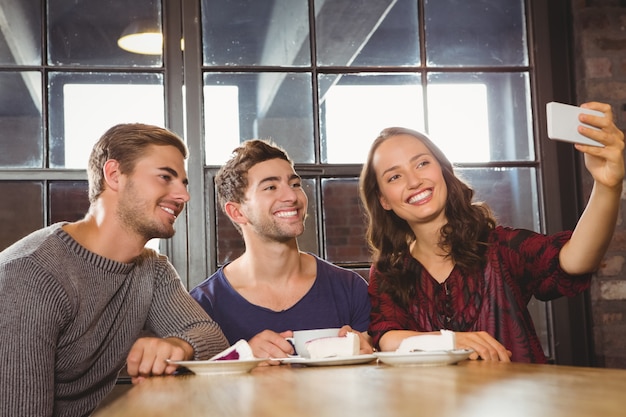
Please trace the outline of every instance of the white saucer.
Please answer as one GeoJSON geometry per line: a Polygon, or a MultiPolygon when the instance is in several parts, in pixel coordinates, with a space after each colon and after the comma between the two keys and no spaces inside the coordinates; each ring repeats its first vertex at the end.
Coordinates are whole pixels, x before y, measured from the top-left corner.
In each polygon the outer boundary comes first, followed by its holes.
{"type": "Polygon", "coordinates": [[[397,366],[432,366],[453,364],[468,358],[473,351],[470,349],[459,349],[461,350],[439,351],[422,351],[406,353],[388,352],[378,352],[374,353],[380,362],[388,365],[397,366]]]}
{"type": "Polygon", "coordinates": [[[362,354],[364,355],[344,356],[339,357],[319,358],[313,359],[296,356],[274,359],[285,364],[300,364],[308,366],[327,366],[346,365],[363,364],[371,362],[377,357],[372,354],[362,354]]]}
{"type": "Polygon", "coordinates": [[[268,360],[267,359],[257,358],[252,359],[232,360],[216,360],[194,361],[172,361],[168,360],[169,363],[176,364],[186,368],[198,375],[230,374],[241,373],[245,373],[250,371],[260,363],[268,360]]]}

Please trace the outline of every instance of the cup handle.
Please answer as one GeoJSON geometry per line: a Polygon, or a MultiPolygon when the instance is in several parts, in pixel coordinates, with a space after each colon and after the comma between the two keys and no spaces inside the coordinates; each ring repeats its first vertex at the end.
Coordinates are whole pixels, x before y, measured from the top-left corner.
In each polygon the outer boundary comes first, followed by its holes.
{"type": "Polygon", "coordinates": [[[294,356],[297,356],[298,354],[298,353],[295,346],[295,342],[293,337],[286,337],[285,340],[287,340],[292,346],[294,350],[294,356]]]}

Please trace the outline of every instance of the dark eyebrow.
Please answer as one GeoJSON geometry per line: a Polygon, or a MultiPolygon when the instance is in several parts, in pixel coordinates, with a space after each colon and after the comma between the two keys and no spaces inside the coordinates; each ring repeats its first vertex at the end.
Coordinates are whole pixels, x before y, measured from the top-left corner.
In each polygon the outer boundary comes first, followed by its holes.
{"type": "MultiPolygon", "coordinates": [[[[175,178],[178,178],[179,176],[178,172],[174,169],[169,167],[160,167],[159,170],[165,171],[175,178]]],[[[188,178],[186,178],[182,181],[184,185],[188,185],[189,183],[188,178]]]]}
{"type": "MultiPolygon", "coordinates": [[[[413,162],[418,159],[419,159],[424,156],[431,156],[431,154],[425,152],[416,155],[411,158],[410,161],[413,162]]],[[[395,165],[387,169],[381,173],[381,177],[383,177],[385,176],[387,172],[392,171],[398,168],[398,165],[395,165]]]]}
{"type": "Polygon", "coordinates": [[[387,173],[388,172],[395,170],[398,166],[396,165],[394,166],[393,166],[383,171],[380,176],[381,178],[385,176],[387,173]]]}
{"type": "MultiPolygon", "coordinates": [[[[276,176],[271,176],[269,177],[263,178],[263,179],[259,181],[259,185],[260,185],[267,182],[273,182],[280,181],[280,177],[276,176]]],[[[289,181],[291,181],[295,179],[300,180],[301,180],[301,177],[299,175],[294,173],[289,177],[289,181]]]]}

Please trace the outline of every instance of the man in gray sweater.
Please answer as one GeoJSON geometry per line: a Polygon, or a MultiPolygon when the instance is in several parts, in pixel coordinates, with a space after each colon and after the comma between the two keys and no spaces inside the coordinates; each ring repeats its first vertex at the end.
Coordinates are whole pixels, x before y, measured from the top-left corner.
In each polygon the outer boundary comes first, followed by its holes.
{"type": "Polygon", "coordinates": [[[189,295],[167,258],[144,246],[152,238],[170,238],[174,233],[174,222],[189,199],[185,166],[187,150],[183,141],[168,130],[144,124],[122,124],[110,128],[94,146],[88,168],[90,209],[83,219],[74,223],[58,223],[34,232],[0,253],[0,415],[5,416],[81,416],[90,414],[113,387],[119,372],[125,365],[134,382],[151,375],[172,374],[177,367],[167,364],[166,360],[206,359],[229,346],[219,327],[189,295]]]}

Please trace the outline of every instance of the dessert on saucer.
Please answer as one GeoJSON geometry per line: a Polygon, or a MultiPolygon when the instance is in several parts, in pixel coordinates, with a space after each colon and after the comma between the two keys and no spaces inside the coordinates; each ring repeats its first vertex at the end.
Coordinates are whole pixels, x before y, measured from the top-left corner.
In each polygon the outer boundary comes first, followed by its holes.
{"type": "Polygon", "coordinates": [[[427,334],[408,337],[403,340],[395,351],[389,352],[376,352],[375,355],[381,363],[394,366],[429,366],[453,364],[468,358],[473,351],[469,349],[455,349],[456,343],[454,332],[447,330],[441,330],[439,334],[427,334]]]}
{"type": "Polygon", "coordinates": [[[266,359],[254,357],[252,350],[246,340],[240,340],[228,348],[207,360],[198,361],[194,360],[188,361],[167,361],[184,367],[198,375],[232,374],[235,373],[245,373],[250,371],[260,363],[266,361],[266,359]]]}
{"type": "Polygon", "coordinates": [[[358,335],[353,332],[349,332],[346,336],[340,337],[324,337],[310,340],[305,343],[305,347],[308,352],[308,356],[312,359],[319,359],[333,357],[353,356],[359,354],[360,348],[360,340],[358,335]]]}

